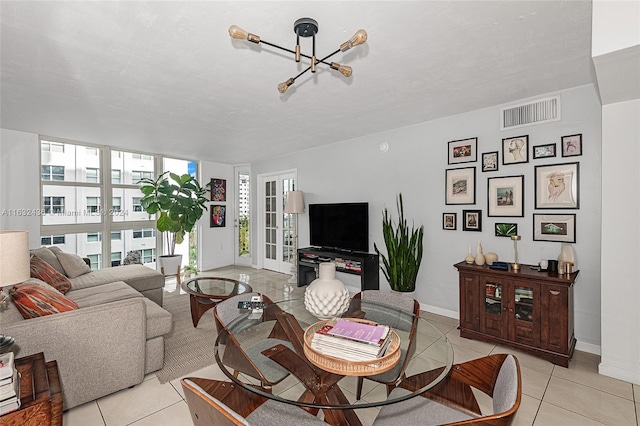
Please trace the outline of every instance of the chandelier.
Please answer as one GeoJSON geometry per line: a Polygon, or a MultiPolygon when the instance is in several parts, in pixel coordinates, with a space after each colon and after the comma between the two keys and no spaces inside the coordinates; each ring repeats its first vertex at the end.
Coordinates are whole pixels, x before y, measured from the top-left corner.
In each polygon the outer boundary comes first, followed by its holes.
{"type": "Polygon", "coordinates": [[[277,86],[280,93],[284,93],[297,79],[308,71],[316,73],[316,65],[321,64],[327,65],[332,69],[339,72],[344,76],[349,78],[352,74],[352,68],[335,62],[327,62],[327,60],[339,52],[345,52],[351,48],[365,43],[367,39],[367,33],[361,29],[356,32],[352,38],[341,44],[337,50],[320,59],[317,59],[315,49],[315,36],[318,32],[318,23],[314,19],[308,18],[302,18],[295,21],[294,26],[294,31],[296,35],[296,43],[295,50],[288,49],[266,41],[254,34],[247,32],[233,24],[229,29],[229,33],[232,38],[242,40],[246,40],[257,44],[262,43],[287,52],[294,54],[296,62],[300,62],[302,57],[310,60],[310,65],[304,70],[294,77],[293,76],[277,86]],[[312,56],[301,53],[300,42],[300,37],[312,37],[312,56]]]}

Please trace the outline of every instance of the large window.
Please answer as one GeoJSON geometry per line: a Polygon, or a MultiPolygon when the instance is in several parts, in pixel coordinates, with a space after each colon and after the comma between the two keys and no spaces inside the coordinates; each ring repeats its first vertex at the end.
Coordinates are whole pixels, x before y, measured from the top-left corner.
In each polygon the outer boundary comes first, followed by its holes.
{"type": "Polygon", "coordinates": [[[51,181],[64,181],[64,174],[65,170],[64,166],[43,165],[41,168],[41,179],[51,181]]]}
{"type": "Polygon", "coordinates": [[[51,214],[61,214],[65,212],[65,197],[55,196],[44,196],[43,199],[43,205],[44,213],[51,214]]]}

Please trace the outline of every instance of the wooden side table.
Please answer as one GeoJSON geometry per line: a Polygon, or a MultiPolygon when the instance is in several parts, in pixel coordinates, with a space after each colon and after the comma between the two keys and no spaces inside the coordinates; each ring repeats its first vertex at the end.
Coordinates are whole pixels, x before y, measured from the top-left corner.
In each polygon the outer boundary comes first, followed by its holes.
{"type": "Polygon", "coordinates": [[[63,402],[56,361],[45,362],[44,353],[40,353],[16,359],[15,364],[20,375],[20,394],[21,406],[18,410],[0,417],[0,424],[8,426],[43,426],[47,425],[56,426],[61,426],[63,417],[63,402]]]}

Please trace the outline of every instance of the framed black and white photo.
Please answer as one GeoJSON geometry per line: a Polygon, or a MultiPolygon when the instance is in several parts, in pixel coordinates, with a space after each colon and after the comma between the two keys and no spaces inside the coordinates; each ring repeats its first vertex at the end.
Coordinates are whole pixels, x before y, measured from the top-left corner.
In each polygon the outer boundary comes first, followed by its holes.
{"type": "Polygon", "coordinates": [[[463,231],[475,231],[482,232],[482,214],[481,210],[463,210],[463,231]]]}
{"type": "Polygon", "coordinates": [[[456,230],[457,226],[457,213],[443,213],[443,229],[446,230],[456,230]]]}
{"type": "Polygon", "coordinates": [[[445,170],[445,204],[452,205],[475,204],[475,192],[476,187],[475,182],[475,167],[466,167],[468,168],[450,169],[445,170]]]}
{"type": "Polygon", "coordinates": [[[582,155],[582,134],[577,134],[573,135],[563,136],[561,139],[562,157],[567,157],[578,156],[582,155]]]}
{"type": "Polygon", "coordinates": [[[528,135],[514,137],[502,139],[502,164],[505,165],[523,163],[528,163],[528,135]]]}
{"type": "Polygon", "coordinates": [[[482,153],[482,172],[497,171],[498,169],[498,151],[493,152],[482,153]]]}
{"type": "Polygon", "coordinates": [[[569,163],[540,166],[535,166],[535,209],[579,209],[579,162],[573,163],[569,163]]]}
{"type": "Polygon", "coordinates": [[[477,161],[477,138],[469,138],[467,139],[452,141],[448,142],[448,164],[456,164],[460,163],[473,162],[477,161]]]}
{"type": "Polygon", "coordinates": [[[555,142],[550,144],[540,145],[533,147],[533,159],[549,158],[556,157],[556,146],[555,142]]]}
{"type": "Polygon", "coordinates": [[[516,175],[518,176],[496,177],[488,179],[488,217],[524,217],[524,175],[516,175]]]}
{"type": "Polygon", "coordinates": [[[495,237],[510,237],[518,234],[518,225],[515,223],[495,223],[495,237]]]}
{"type": "Polygon", "coordinates": [[[576,214],[533,214],[533,241],[544,241],[576,243],[576,214]]]}

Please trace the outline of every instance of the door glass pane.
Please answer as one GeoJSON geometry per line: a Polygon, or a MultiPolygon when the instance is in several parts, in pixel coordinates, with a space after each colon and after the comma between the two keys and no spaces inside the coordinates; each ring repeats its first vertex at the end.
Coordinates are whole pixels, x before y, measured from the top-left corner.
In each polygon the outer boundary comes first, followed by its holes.
{"type": "Polygon", "coordinates": [[[239,172],[237,182],[238,192],[237,196],[238,202],[238,256],[250,256],[250,211],[249,207],[250,199],[250,174],[246,172],[239,172]]]}
{"type": "Polygon", "coordinates": [[[265,183],[265,212],[266,216],[265,225],[265,250],[266,258],[274,260],[277,258],[276,239],[277,224],[275,220],[276,204],[276,196],[275,187],[276,181],[270,181],[265,183]]]}
{"type": "Polygon", "coordinates": [[[282,206],[283,222],[282,239],[283,261],[289,263],[293,263],[293,237],[295,234],[295,221],[294,214],[284,212],[284,207],[286,204],[286,197],[288,192],[295,190],[295,179],[282,179],[283,196],[282,199],[283,204],[282,206]]]}
{"type": "Polygon", "coordinates": [[[516,319],[525,321],[532,322],[533,310],[533,291],[531,288],[516,286],[515,289],[515,315],[516,319]]]}
{"type": "Polygon", "coordinates": [[[501,315],[502,309],[502,285],[497,283],[487,282],[485,284],[485,290],[486,294],[485,301],[485,312],[490,314],[501,315]]]}

